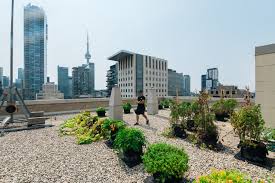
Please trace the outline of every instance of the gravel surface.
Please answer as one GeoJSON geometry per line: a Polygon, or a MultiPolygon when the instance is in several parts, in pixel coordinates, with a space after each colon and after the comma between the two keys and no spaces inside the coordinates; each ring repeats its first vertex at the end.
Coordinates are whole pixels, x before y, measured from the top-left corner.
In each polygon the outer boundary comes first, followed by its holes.
{"type": "MultiPolygon", "coordinates": [[[[150,175],[145,172],[142,165],[137,166],[131,170],[121,162],[115,152],[107,147],[104,142],[99,142],[87,145],[76,145],[74,137],[59,137],[58,130],[58,125],[72,115],[53,117],[47,122],[56,126],[49,128],[29,131],[25,131],[9,133],[0,138],[0,183],[19,182],[82,182],[126,182],[151,182],[150,175]]],[[[141,125],[136,127],[144,131],[149,143],[159,142],[161,141],[172,144],[185,149],[190,158],[189,164],[190,168],[186,174],[186,178],[193,179],[202,174],[210,173],[211,168],[226,169],[238,169],[246,173],[255,179],[264,178],[274,176],[274,171],[269,171],[263,168],[246,163],[235,159],[234,154],[210,151],[205,149],[200,149],[189,143],[183,140],[177,139],[169,139],[162,136],[161,134],[164,129],[169,126],[168,120],[164,118],[169,116],[169,111],[161,111],[160,114],[163,118],[156,116],[149,116],[150,122],[150,127],[146,126],[144,119],[141,118],[141,125]]],[[[133,113],[128,115],[124,115],[124,120],[132,126],[135,122],[135,117],[133,113]]]]}

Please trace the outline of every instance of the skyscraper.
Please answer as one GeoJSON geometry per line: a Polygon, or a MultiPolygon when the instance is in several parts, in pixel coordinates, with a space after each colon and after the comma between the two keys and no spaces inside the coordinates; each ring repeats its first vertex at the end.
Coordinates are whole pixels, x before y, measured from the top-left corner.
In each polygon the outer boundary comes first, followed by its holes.
{"type": "Polygon", "coordinates": [[[63,93],[64,93],[64,97],[65,99],[69,98],[69,82],[68,67],[62,67],[58,66],[58,90],[63,93]]]}
{"type": "Polygon", "coordinates": [[[72,76],[72,80],[73,96],[74,98],[85,97],[93,97],[94,95],[95,87],[94,89],[95,81],[94,63],[90,63],[91,55],[89,51],[89,36],[87,36],[87,50],[85,55],[86,63],[81,66],[75,67],[73,67],[72,76]]]}
{"type": "Polygon", "coordinates": [[[212,68],[207,70],[207,74],[206,89],[208,90],[215,89],[217,88],[219,84],[218,69],[219,68],[212,68]]]}
{"type": "Polygon", "coordinates": [[[44,11],[42,8],[29,4],[24,7],[24,79],[25,99],[34,100],[38,92],[42,89],[42,85],[46,82],[47,70],[47,42],[48,38],[47,29],[47,19],[44,11]]]}
{"type": "Polygon", "coordinates": [[[118,86],[120,87],[122,98],[131,98],[136,97],[139,93],[139,91],[143,91],[144,95],[148,95],[148,89],[155,88],[157,96],[168,96],[168,75],[167,62],[166,60],[150,56],[143,55],[123,50],[119,51],[119,52],[108,58],[108,60],[117,61],[118,63],[118,86]]]}
{"type": "Polygon", "coordinates": [[[5,88],[9,87],[9,80],[10,82],[9,77],[5,76],[3,76],[3,81],[2,85],[3,83],[3,88],[5,88]]]}
{"type": "Polygon", "coordinates": [[[202,75],[201,78],[201,91],[207,90],[206,89],[206,84],[207,76],[206,75],[202,75]]]}
{"type": "Polygon", "coordinates": [[[118,70],[117,65],[119,64],[115,64],[109,67],[111,68],[107,71],[107,95],[110,96],[111,94],[111,93],[113,86],[117,84],[118,83],[117,79],[118,81],[118,73],[117,68],[118,70]]]}
{"type": "Polygon", "coordinates": [[[18,68],[18,78],[16,79],[16,83],[15,83],[17,88],[19,89],[23,89],[24,74],[24,69],[22,68],[18,68]]]}
{"type": "Polygon", "coordinates": [[[191,88],[190,90],[191,86],[191,80],[190,75],[184,75],[183,78],[183,95],[186,96],[190,96],[191,94],[191,88]]]}

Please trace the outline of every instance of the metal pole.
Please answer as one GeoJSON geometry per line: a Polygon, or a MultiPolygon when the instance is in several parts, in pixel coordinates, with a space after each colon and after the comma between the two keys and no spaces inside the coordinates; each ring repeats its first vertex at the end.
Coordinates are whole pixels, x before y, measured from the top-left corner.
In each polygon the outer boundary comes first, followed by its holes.
{"type": "MultiPolygon", "coordinates": [[[[13,87],[13,40],[14,24],[14,0],[12,0],[11,13],[11,25],[10,40],[11,38],[10,43],[10,87],[9,85],[10,94],[9,103],[12,104],[13,102],[12,85],[13,87]]],[[[13,114],[11,114],[11,122],[13,122],[13,114]]]]}

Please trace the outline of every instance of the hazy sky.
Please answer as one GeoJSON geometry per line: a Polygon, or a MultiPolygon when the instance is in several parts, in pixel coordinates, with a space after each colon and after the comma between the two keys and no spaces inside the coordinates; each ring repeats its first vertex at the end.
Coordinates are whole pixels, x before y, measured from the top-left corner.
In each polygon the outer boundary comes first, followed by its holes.
{"type": "MultiPolygon", "coordinates": [[[[214,0],[15,0],[15,68],[23,66],[23,7],[30,2],[43,7],[47,14],[49,29],[48,52],[48,75],[53,81],[57,81],[57,65],[71,67],[85,63],[86,39],[86,32],[89,31],[91,39],[91,46],[92,60],[95,64],[95,74],[96,89],[106,88],[106,71],[113,62],[106,59],[108,57],[122,49],[167,59],[169,68],[191,75],[191,82],[192,90],[200,89],[200,77],[210,67],[219,67],[220,81],[225,84],[235,84],[241,87],[248,85],[253,91],[255,87],[254,46],[275,43],[275,0],[269,0],[232,0],[228,1],[214,0]]],[[[9,74],[9,42],[10,20],[10,8],[11,0],[0,0],[0,67],[4,67],[4,74],[9,74]]]]}

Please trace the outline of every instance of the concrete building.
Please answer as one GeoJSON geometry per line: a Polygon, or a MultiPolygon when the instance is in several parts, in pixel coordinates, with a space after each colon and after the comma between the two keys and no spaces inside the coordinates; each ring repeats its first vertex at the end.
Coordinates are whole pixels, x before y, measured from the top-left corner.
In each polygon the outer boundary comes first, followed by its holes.
{"type": "Polygon", "coordinates": [[[216,89],[218,87],[219,83],[219,77],[218,68],[210,68],[212,69],[207,69],[206,87],[207,90],[216,89]]]}
{"type": "Polygon", "coordinates": [[[154,57],[131,52],[122,50],[107,59],[118,62],[118,85],[121,91],[122,98],[130,98],[138,96],[139,91],[143,91],[144,95],[147,96],[148,94],[148,89],[154,87],[156,91],[157,96],[168,96],[168,72],[167,65],[168,65],[166,60],[154,57]]]}
{"type": "Polygon", "coordinates": [[[40,92],[36,94],[36,100],[43,100],[60,99],[64,99],[64,94],[58,91],[58,89],[57,84],[56,86],[54,82],[48,82],[50,83],[43,84],[42,88],[42,92],[41,90],[40,92]]]}
{"type": "Polygon", "coordinates": [[[111,92],[114,85],[115,86],[117,83],[118,85],[118,69],[117,65],[119,64],[115,64],[109,67],[111,68],[107,71],[107,77],[106,75],[107,79],[107,96],[109,97],[111,96],[111,92]]]}
{"type": "Polygon", "coordinates": [[[47,18],[45,14],[44,10],[39,7],[29,4],[24,7],[24,89],[25,99],[33,100],[36,98],[36,94],[42,89],[42,84],[46,83],[47,69],[47,42],[48,38],[47,29],[47,18]]]}
{"type": "Polygon", "coordinates": [[[87,51],[85,55],[86,61],[87,59],[87,63],[82,65],[82,66],[77,67],[73,67],[72,77],[73,93],[73,98],[80,98],[81,96],[90,97],[94,97],[95,93],[95,72],[94,63],[90,63],[91,55],[89,51],[89,38],[87,35],[87,51]]]}
{"type": "Polygon", "coordinates": [[[58,66],[57,70],[58,74],[58,90],[63,93],[64,93],[64,98],[67,99],[69,98],[69,76],[68,67],[62,67],[58,66]]]}
{"type": "Polygon", "coordinates": [[[183,96],[191,96],[191,79],[190,75],[184,75],[183,78],[183,96]]]}
{"type": "MultiPolygon", "coordinates": [[[[232,85],[220,85],[216,87],[218,88],[208,90],[209,95],[212,97],[217,98],[221,98],[219,97],[224,96],[226,98],[244,98],[246,95],[247,94],[245,89],[240,89],[236,86],[232,85]]],[[[250,93],[250,98],[254,98],[254,94],[252,93],[250,93]]]]}
{"type": "Polygon", "coordinates": [[[170,69],[168,69],[168,96],[176,96],[178,92],[178,96],[183,96],[183,84],[184,80],[183,79],[183,75],[182,73],[178,73],[174,70],[170,69]]]}
{"type": "Polygon", "coordinates": [[[255,48],[255,52],[256,80],[256,102],[257,104],[261,104],[262,112],[264,119],[266,123],[266,126],[270,127],[275,128],[275,44],[271,44],[271,45],[260,46],[255,48]]]}
{"type": "Polygon", "coordinates": [[[206,89],[206,85],[207,75],[202,75],[201,78],[201,91],[207,90],[206,89]]]}

